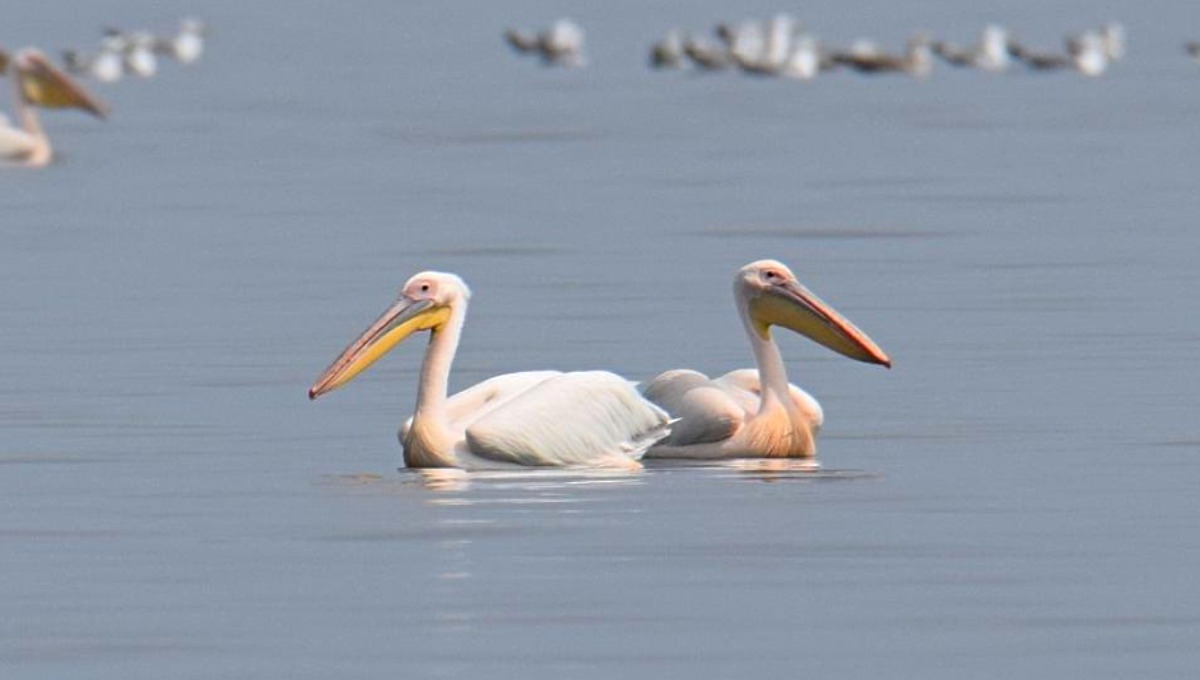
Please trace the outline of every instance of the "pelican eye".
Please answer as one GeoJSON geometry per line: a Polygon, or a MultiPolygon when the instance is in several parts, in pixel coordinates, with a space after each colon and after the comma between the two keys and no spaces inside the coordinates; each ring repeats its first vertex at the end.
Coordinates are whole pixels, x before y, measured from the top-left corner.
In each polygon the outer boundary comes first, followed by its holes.
{"type": "Polygon", "coordinates": [[[428,292],[430,289],[430,285],[427,283],[421,285],[420,290],[423,292],[428,292]]]}

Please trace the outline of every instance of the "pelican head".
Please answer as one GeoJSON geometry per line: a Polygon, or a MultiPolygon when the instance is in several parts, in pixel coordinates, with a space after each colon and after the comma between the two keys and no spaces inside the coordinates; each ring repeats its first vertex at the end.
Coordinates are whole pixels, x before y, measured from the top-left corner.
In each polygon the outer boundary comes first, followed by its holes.
{"type": "Polygon", "coordinates": [[[770,326],[780,326],[798,333],[847,357],[869,363],[880,364],[890,368],[891,361],[887,354],[864,333],[801,284],[787,266],[775,260],[761,260],[749,264],[739,270],[734,281],[735,298],[743,308],[743,314],[755,335],[765,341],[770,340],[770,326]]]}
{"type": "Polygon", "coordinates": [[[107,107],[92,96],[72,79],[54,66],[40,51],[33,49],[21,49],[13,59],[22,94],[27,102],[43,108],[76,108],[87,112],[98,118],[105,118],[107,114],[107,107]]]}
{"type": "Polygon", "coordinates": [[[466,303],[470,296],[470,290],[462,279],[453,274],[437,272],[423,272],[414,276],[405,284],[396,301],[337,357],[309,390],[309,398],[314,399],[347,383],[402,341],[414,334],[423,331],[439,332],[449,320],[453,309],[466,303]]]}

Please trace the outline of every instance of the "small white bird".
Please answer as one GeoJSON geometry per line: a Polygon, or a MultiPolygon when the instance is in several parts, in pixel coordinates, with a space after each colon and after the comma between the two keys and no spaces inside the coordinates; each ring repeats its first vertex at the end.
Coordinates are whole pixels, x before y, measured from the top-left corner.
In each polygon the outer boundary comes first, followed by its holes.
{"type": "Polygon", "coordinates": [[[570,67],[581,67],[587,65],[584,50],[585,37],[582,28],[570,19],[558,19],[548,28],[531,37],[511,28],[505,31],[505,40],[519,53],[537,53],[545,64],[570,67]]]}
{"type": "Polygon", "coordinates": [[[204,41],[208,34],[208,27],[204,22],[193,18],[185,18],[180,23],[179,30],[175,36],[167,38],[163,37],[155,38],[153,48],[155,52],[172,58],[181,64],[188,65],[194,63],[202,56],[204,48],[204,41]]]}
{"type": "Polygon", "coordinates": [[[951,65],[962,67],[968,67],[991,72],[999,72],[1007,70],[1011,63],[1008,32],[1004,27],[997,25],[989,25],[984,28],[976,45],[966,49],[943,41],[932,42],[932,51],[951,65]]]}
{"type": "Polygon", "coordinates": [[[72,50],[63,50],[62,56],[65,69],[68,73],[85,76],[106,83],[112,83],[121,80],[124,74],[123,56],[119,47],[115,48],[110,44],[110,40],[106,39],[95,53],[87,54],[72,50]]]}
{"type": "Polygon", "coordinates": [[[157,72],[158,64],[154,49],[157,39],[151,34],[144,31],[126,32],[116,28],[107,28],[104,33],[108,44],[122,55],[125,72],[144,78],[153,77],[157,72]]]}
{"type": "Polygon", "coordinates": [[[676,29],[672,29],[658,42],[651,47],[649,63],[652,68],[659,69],[673,69],[681,67],[684,62],[684,41],[681,32],[676,29]]]}
{"type": "Polygon", "coordinates": [[[1068,49],[1073,65],[1078,72],[1086,76],[1093,77],[1100,77],[1107,71],[1110,61],[1102,35],[1095,31],[1087,31],[1078,36],[1068,39],[1068,49]]]}

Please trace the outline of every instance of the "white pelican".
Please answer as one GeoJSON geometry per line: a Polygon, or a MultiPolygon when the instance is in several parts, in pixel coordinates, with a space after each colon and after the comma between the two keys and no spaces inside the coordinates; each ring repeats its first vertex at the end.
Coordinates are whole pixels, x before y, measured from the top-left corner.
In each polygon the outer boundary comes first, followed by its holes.
{"type": "Polygon", "coordinates": [[[562,373],[554,371],[521,372],[497,376],[447,398],[447,389],[450,369],[465,318],[470,291],[461,278],[447,273],[423,272],[408,280],[396,301],[330,365],[308,392],[313,399],[350,381],[390,349],[414,333],[429,330],[431,337],[421,369],[415,413],[402,427],[399,434],[407,467],[484,469],[523,466],[596,467],[638,468],[645,449],[669,432],[669,418],[665,412],[642,398],[628,380],[604,371],[562,373]]]}
{"type": "Polygon", "coordinates": [[[782,356],[771,335],[771,326],[786,327],[852,359],[891,367],[890,359],[874,342],[841,315],[802,286],[786,266],[772,259],[750,263],[736,273],[733,289],[738,311],[753,349],[757,369],[736,370],[714,379],[695,371],[683,369],[668,371],[654,378],[644,389],[645,396],[680,420],[672,424],[669,436],[646,452],[646,458],[678,458],[711,459],[755,457],[814,458],[816,450],[815,438],[823,421],[823,411],[816,400],[800,388],[789,384],[782,356]]]}
{"type": "Polygon", "coordinates": [[[171,57],[181,64],[187,65],[195,62],[201,57],[204,47],[204,39],[208,31],[206,24],[199,20],[192,18],[186,18],[181,21],[179,30],[175,36],[168,38],[155,38],[152,44],[153,52],[171,57]]]}
{"type": "Polygon", "coordinates": [[[46,166],[53,158],[52,148],[33,107],[54,108],[78,108],[101,118],[106,117],[106,107],[90,95],[79,85],[52,65],[41,52],[33,49],[24,49],[17,52],[10,66],[8,54],[0,50],[0,73],[11,72],[14,88],[14,104],[21,128],[14,127],[0,115],[0,158],[17,161],[32,167],[46,166]]]}

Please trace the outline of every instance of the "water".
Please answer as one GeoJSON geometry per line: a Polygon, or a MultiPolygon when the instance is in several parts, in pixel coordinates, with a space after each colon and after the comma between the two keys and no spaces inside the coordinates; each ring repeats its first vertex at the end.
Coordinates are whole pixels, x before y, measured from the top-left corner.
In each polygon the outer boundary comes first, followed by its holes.
{"type": "MultiPolygon", "coordinates": [[[[815,673],[825,677],[1191,677],[1198,665],[1197,413],[1195,184],[1200,75],[1178,47],[1197,15],[1191,5],[1010,2],[997,4],[816,3],[801,15],[832,42],[869,34],[896,46],[917,27],[965,42],[987,21],[1005,21],[1034,44],[1052,46],[1061,31],[1119,17],[1130,28],[1130,57],[1103,80],[939,72],[928,83],[838,76],[808,84],[645,72],[643,48],[672,24],[699,29],[731,14],[723,4],[451,3],[415,7],[379,2],[336,11],[319,3],[43,3],[4,23],[4,44],[84,45],[104,23],[165,25],[194,12],[215,26],[211,50],[196,68],[101,90],[116,112],[107,124],[60,112],[45,118],[64,160],[44,172],[0,170],[0,379],[0,673],[4,678],[761,677],[815,673]],[[751,363],[728,293],[732,270],[757,257],[776,257],[876,339],[896,360],[892,372],[843,360],[795,336],[781,338],[792,378],[819,396],[827,412],[820,473],[789,467],[656,465],[637,475],[426,476],[400,471],[395,429],[411,407],[421,343],[403,347],[345,390],[311,405],[304,391],[329,360],[386,305],[409,274],[430,267],[460,272],[476,289],[454,385],[517,369],[605,367],[640,379],[679,365],[717,373],[751,363]],[[569,13],[590,30],[593,68],[553,73],[509,56],[498,35],[507,23],[532,25],[569,13]]],[[[755,2],[740,13],[764,17],[779,6],[755,2]]]]}

